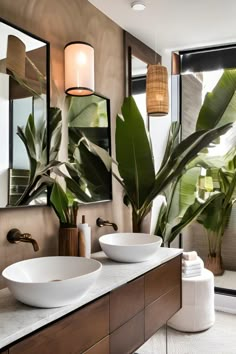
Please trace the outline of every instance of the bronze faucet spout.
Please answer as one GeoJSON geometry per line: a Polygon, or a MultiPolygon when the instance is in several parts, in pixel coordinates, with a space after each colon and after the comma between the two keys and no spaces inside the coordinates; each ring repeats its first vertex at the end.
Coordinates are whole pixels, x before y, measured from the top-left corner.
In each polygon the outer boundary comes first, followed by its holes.
{"type": "Polygon", "coordinates": [[[31,243],[35,252],[36,252],[40,249],[39,248],[38,244],[36,240],[32,238],[31,234],[27,233],[21,233],[20,230],[16,229],[12,229],[8,232],[7,236],[7,240],[11,243],[23,242],[27,243],[31,243]]]}
{"type": "Polygon", "coordinates": [[[118,230],[118,226],[114,223],[110,222],[107,220],[103,220],[103,219],[99,217],[96,221],[97,226],[99,227],[108,226],[112,226],[115,232],[116,231],[118,230]]]}

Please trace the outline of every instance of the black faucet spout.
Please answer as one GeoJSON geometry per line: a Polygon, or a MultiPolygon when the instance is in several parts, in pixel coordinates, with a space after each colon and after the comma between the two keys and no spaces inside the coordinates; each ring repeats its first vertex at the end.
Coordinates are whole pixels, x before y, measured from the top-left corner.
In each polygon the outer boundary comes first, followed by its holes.
{"type": "Polygon", "coordinates": [[[11,243],[16,243],[20,242],[31,243],[35,252],[36,252],[40,249],[39,248],[38,244],[36,240],[32,238],[31,234],[27,233],[21,233],[19,229],[12,229],[8,232],[7,236],[7,240],[11,243]]]}
{"type": "Polygon", "coordinates": [[[115,232],[116,231],[118,230],[118,226],[114,223],[107,220],[103,220],[103,219],[99,217],[98,219],[97,217],[96,224],[99,227],[108,226],[112,226],[115,232]]]}

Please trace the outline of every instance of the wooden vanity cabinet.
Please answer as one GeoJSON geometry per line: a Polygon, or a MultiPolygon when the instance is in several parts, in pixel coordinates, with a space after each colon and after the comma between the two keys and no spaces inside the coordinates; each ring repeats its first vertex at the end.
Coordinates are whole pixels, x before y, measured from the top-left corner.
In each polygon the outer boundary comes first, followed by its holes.
{"type": "Polygon", "coordinates": [[[83,353],[84,354],[109,354],[110,352],[110,347],[109,336],[106,337],[97,343],[92,347],[83,353]]]}
{"type": "Polygon", "coordinates": [[[7,352],[5,349],[4,351],[0,351],[0,354],[8,354],[9,353],[7,349],[7,352]]]}
{"type": "Polygon", "coordinates": [[[116,289],[110,293],[110,332],[114,331],[136,315],[138,313],[144,309],[144,275],[116,289]]]}
{"type": "Polygon", "coordinates": [[[50,325],[23,339],[9,348],[9,353],[2,352],[5,354],[79,354],[129,354],[135,351],[159,329],[163,326],[171,316],[181,308],[181,255],[148,272],[136,279],[115,289],[108,294],[81,308],[50,325]]]}
{"type": "Polygon", "coordinates": [[[9,350],[9,354],[50,354],[54,353],[56,354],[83,353],[109,334],[109,295],[106,295],[81,309],[52,324],[14,345],[9,350]]]}
{"type": "Polygon", "coordinates": [[[181,291],[182,287],[181,280],[181,257],[177,257],[172,260],[149,272],[145,276],[145,342],[159,329],[182,307],[182,296],[181,291]]]}

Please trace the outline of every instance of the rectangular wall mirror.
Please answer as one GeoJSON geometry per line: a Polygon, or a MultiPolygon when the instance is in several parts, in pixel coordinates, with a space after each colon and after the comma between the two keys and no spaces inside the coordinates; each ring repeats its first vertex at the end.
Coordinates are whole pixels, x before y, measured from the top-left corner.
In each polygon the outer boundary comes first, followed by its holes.
{"type": "Polygon", "coordinates": [[[111,154],[110,110],[110,99],[97,94],[92,95],[83,97],[68,97],[69,104],[68,115],[68,156],[69,160],[75,167],[84,182],[84,188],[91,198],[93,202],[97,202],[108,201],[112,199],[112,179],[111,170],[106,165],[101,157],[105,152],[111,154]],[[96,154],[99,150],[99,156],[96,154]]]}
{"type": "Polygon", "coordinates": [[[161,63],[161,56],[156,52],[145,44],[127,32],[124,32],[125,61],[125,73],[126,95],[128,96],[132,95],[133,96],[140,111],[144,119],[145,125],[148,130],[149,128],[149,122],[148,115],[146,109],[146,77],[148,64],[154,64],[161,63]]]}
{"type": "Polygon", "coordinates": [[[44,129],[47,133],[47,116],[49,105],[49,91],[48,93],[49,81],[49,44],[45,41],[38,38],[16,27],[1,19],[0,20],[0,109],[1,113],[0,126],[0,184],[1,188],[0,199],[0,208],[22,206],[43,205],[47,205],[47,192],[46,190],[28,203],[26,199],[28,183],[31,174],[29,161],[25,145],[18,134],[18,127],[25,131],[26,126],[29,116],[32,115],[36,129],[44,129]]]}

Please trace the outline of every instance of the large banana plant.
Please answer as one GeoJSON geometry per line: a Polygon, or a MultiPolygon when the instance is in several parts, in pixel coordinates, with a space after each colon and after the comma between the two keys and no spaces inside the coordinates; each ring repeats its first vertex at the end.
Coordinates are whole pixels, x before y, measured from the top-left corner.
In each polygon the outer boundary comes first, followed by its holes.
{"type": "MultiPolygon", "coordinates": [[[[175,183],[184,172],[188,163],[194,159],[200,151],[221,135],[226,133],[232,126],[230,123],[220,127],[208,130],[200,130],[192,134],[180,143],[175,144],[170,136],[168,147],[159,171],[155,175],[151,144],[145,128],[143,119],[132,97],[126,97],[122,106],[122,115],[117,115],[116,132],[116,158],[118,165],[119,175],[113,174],[119,183],[123,186],[125,193],[124,201],[126,205],[130,204],[132,208],[133,231],[136,232],[140,231],[141,225],[144,218],[151,210],[153,200],[162,193],[173,183],[175,183]]],[[[177,138],[179,130],[178,124],[176,124],[171,134],[177,138]]]]}
{"type": "MultiPolygon", "coordinates": [[[[235,149],[229,145],[228,150],[224,156],[214,156],[208,153],[211,148],[206,149],[198,154],[186,167],[185,173],[169,188],[168,196],[166,195],[165,203],[161,207],[156,226],[155,233],[162,235],[165,241],[172,242],[182,229],[196,219],[200,215],[205,212],[221,201],[222,195],[219,189],[210,194],[209,198],[204,200],[196,196],[196,192],[198,181],[202,167],[206,169],[213,168],[221,169],[226,165],[228,161],[231,161],[235,154],[235,149]]],[[[236,86],[236,70],[225,70],[222,76],[212,92],[207,94],[198,116],[196,127],[196,131],[200,131],[204,129],[210,130],[224,125],[228,123],[234,123],[236,119],[236,98],[235,94],[236,86]]]]}

